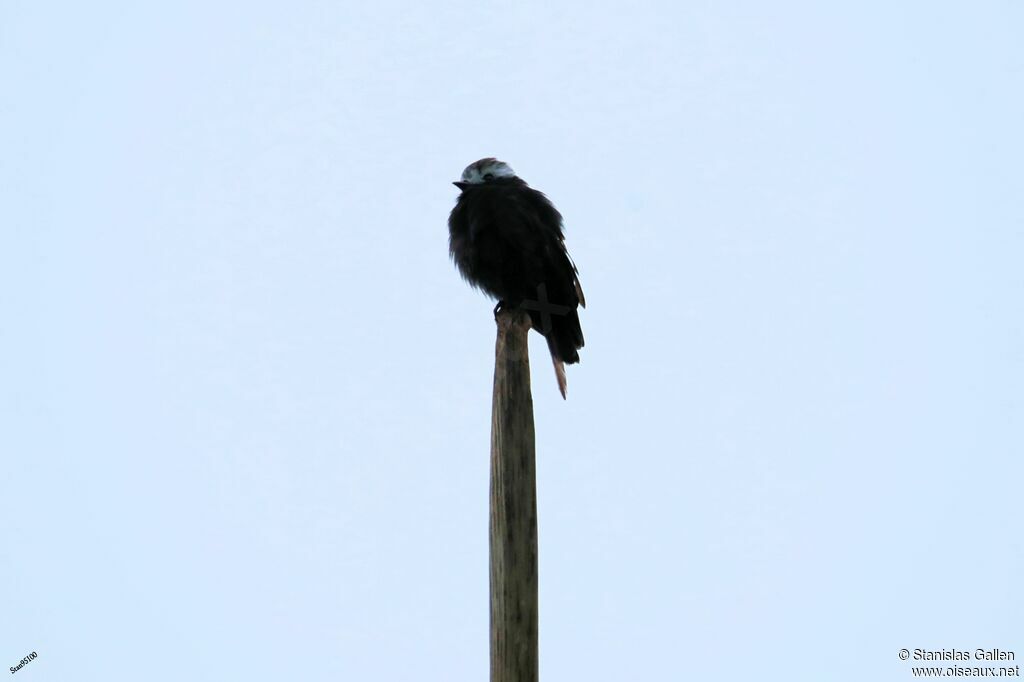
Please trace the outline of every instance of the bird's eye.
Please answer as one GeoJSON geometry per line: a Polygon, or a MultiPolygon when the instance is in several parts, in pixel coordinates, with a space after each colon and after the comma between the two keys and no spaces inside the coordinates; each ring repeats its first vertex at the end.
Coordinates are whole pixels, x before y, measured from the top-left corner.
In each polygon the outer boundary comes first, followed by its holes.
{"type": "Polygon", "coordinates": [[[482,176],[485,181],[489,181],[493,179],[493,177],[494,177],[492,173],[486,173],[482,176]]]}

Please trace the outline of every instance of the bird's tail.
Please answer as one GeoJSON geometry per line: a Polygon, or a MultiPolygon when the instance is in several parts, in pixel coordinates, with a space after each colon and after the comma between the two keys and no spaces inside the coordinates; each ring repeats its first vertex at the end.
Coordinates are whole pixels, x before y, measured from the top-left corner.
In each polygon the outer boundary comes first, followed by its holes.
{"type": "Polygon", "coordinates": [[[565,364],[573,364],[579,362],[578,349],[583,347],[584,340],[577,312],[574,308],[566,314],[561,316],[552,316],[549,329],[545,335],[552,359],[560,393],[565,400],[567,392],[567,382],[565,370],[565,364]]]}
{"type": "MultiPolygon", "coordinates": [[[[565,371],[565,365],[563,361],[558,358],[552,349],[551,357],[553,362],[554,369],[559,390],[564,400],[567,396],[567,379],[565,371]]],[[[549,348],[551,345],[550,340],[549,342],[549,348]]]]}

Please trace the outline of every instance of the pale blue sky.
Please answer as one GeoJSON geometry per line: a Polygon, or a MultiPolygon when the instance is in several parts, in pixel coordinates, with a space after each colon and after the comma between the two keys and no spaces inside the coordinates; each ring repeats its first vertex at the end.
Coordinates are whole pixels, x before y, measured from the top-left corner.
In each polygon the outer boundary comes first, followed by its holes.
{"type": "Polygon", "coordinates": [[[483,680],[487,669],[487,478],[493,338],[492,303],[463,284],[448,260],[446,222],[463,166],[485,155],[501,157],[559,206],[588,299],[582,364],[569,369],[569,401],[560,400],[542,343],[533,343],[539,487],[542,675],[545,680],[909,680],[898,649],[1002,647],[1024,658],[1022,520],[1024,223],[1024,11],[1018,2],[379,3],[375,2],[66,3],[0,3],[0,512],[0,670],[37,651],[17,680],[483,680]]]}

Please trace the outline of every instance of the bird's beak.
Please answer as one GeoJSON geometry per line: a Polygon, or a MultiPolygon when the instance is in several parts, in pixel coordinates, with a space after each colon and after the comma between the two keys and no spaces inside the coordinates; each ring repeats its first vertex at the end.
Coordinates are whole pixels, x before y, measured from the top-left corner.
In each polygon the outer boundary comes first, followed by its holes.
{"type": "Polygon", "coordinates": [[[466,188],[470,186],[471,183],[464,182],[458,181],[453,182],[453,184],[461,190],[465,190],[466,188]]]}

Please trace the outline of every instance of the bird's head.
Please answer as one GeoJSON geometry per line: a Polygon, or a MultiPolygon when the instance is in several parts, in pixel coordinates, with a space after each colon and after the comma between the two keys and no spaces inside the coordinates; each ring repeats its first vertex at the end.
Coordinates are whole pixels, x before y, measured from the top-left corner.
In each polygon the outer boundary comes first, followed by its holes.
{"type": "Polygon", "coordinates": [[[473,187],[481,186],[498,180],[517,177],[511,167],[507,164],[494,158],[484,158],[473,163],[466,167],[459,181],[452,183],[463,190],[473,187]]]}

